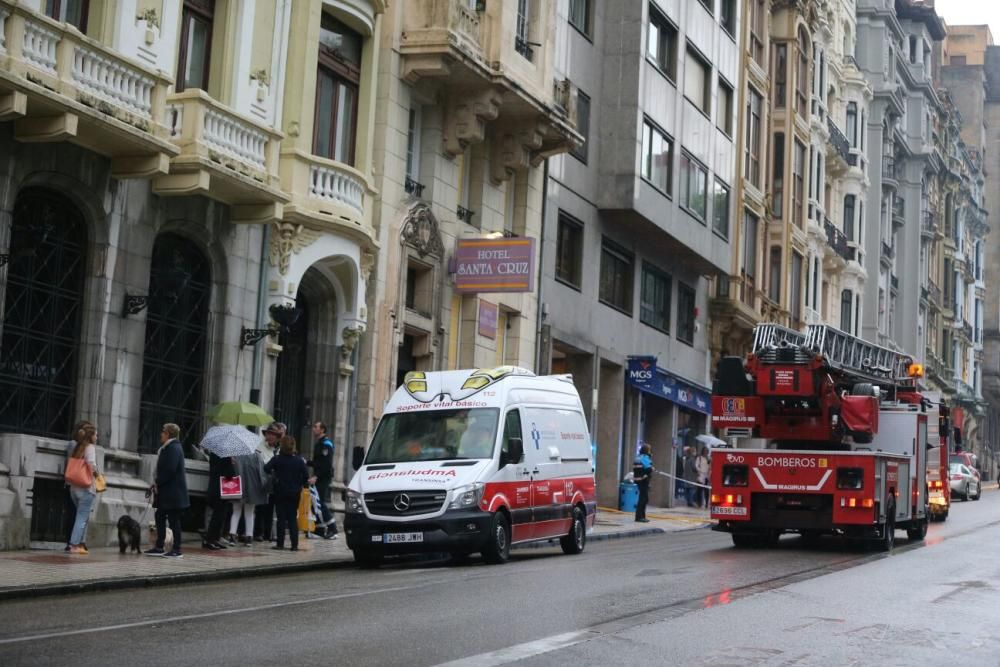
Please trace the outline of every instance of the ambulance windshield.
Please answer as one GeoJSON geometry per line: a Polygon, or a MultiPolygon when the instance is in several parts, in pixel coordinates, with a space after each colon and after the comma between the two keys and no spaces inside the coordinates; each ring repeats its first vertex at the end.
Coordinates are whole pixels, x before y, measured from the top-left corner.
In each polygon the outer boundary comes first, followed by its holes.
{"type": "Polygon", "coordinates": [[[464,459],[491,459],[495,448],[499,410],[495,408],[473,408],[453,410],[432,410],[384,415],[377,429],[365,461],[366,465],[375,464],[464,459]]]}

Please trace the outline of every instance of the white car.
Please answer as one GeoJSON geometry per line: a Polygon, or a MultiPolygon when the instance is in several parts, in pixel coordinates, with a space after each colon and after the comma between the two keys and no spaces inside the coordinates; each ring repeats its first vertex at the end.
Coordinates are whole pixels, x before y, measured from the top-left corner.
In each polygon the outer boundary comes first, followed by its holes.
{"type": "Polygon", "coordinates": [[[960,497],[964,500],[979,500],[981,496],[981,484],[979,479],[975,472],[966,465],[958,463],[951,463],[949,473],[951,497],[960,497]]]}

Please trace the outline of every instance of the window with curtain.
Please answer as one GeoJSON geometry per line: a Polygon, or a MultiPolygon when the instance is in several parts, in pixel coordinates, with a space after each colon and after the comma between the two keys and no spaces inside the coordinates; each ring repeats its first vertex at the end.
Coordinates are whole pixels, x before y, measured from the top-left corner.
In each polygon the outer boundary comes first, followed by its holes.
{"type": "Polygon", "coordinates": [[[684,95],[690,101],[706,115],[710,114],[711,98],[711,65],[689,44],[686,53],[684,95]]]}
{"type": "Polygon", "coordinates": [[[355,154],[355,137],[363,39],[360,35],[329,14],[324,12],[321,21],[319,57],[315,101],[315,115],[313,151],[315,155],[353,166],[355,154]]]}

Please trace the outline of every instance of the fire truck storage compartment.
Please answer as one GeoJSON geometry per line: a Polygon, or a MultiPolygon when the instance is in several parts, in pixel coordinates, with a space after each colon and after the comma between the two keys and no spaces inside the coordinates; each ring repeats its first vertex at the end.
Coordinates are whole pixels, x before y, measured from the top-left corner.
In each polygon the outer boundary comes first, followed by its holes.
{"type": "Polygon", "coordinates": [[[833,523],[833,496],[829,494],[787,493],[753,493],[751,500],[751,525],[755,527],[811,530],[820,530],[832,528],[833,523]]]}
{"type": "Polygon", "coordinates": [[[874,435],[879,429],[879,403],[877,398],[869,396],[851,396],[842,397],[841,416],[846,428],[853,434],[874,435]]]}

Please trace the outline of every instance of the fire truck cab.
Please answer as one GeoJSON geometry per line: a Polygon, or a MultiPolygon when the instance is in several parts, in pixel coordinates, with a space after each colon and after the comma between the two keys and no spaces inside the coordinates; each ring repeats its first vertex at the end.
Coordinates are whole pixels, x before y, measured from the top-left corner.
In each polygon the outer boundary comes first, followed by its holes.
{"type": "Polygon", "coordinates": [[[810,539],[823,534],[841,535],[853,542],[877,545],[882,551],[892,550],[897,529],[905,529],[910,539],[923,540],[928,522],[927,454],[929,447],[929,422],[937,426],[937,409],[917,391],[916,379],[921,369],[907,356],[871,344],[826,325],[811,325],[806,334],[769,323],[757,326],[753,351],[746,360],[728,357],[720,361],[713,396],[712,422],[727,435],[764,440],[765,448],[718,451],[712,461],[711,515],[715,530],[730,532],[736,547],[759,546],[776,542],[783,532],[797,532],[810,539]]]}

